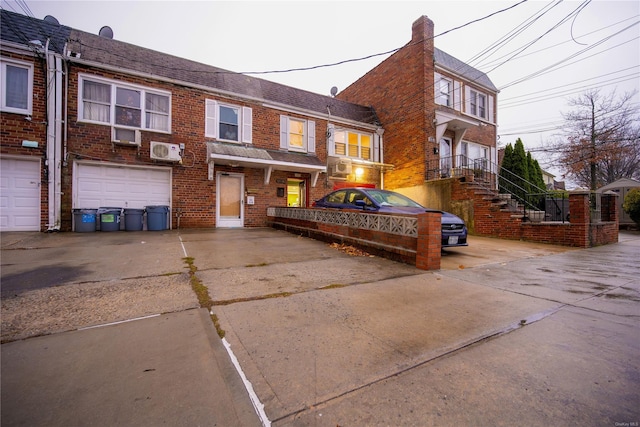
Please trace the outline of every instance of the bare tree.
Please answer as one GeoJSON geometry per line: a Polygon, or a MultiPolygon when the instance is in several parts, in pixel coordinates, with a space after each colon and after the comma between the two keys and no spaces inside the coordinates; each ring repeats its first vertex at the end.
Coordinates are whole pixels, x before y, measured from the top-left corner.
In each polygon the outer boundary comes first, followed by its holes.
{"type": "Polygon", "coordinates": [[[640,178],[640,115],[637,106],[633,108],[631,100],[635,93],[627,93],[618,98],[614,92],[603,96],[597,89],[585,93],[579,97],[570,100],[569,105],[574,110],[563,115],[565,121],[564,136],[552,145],[558,161],[565,171],[565,176],[576,182],[593,190],[621,178],[640,178]]]}

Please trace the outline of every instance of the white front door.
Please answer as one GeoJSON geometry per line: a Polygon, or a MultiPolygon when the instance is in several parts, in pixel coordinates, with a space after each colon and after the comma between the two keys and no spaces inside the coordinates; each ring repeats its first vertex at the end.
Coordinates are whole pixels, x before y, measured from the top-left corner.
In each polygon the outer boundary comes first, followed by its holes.
{"type": "Polygon", "coordinates": [[[244,175],[221,172],[217,174],[217,190],[216,223],[217,227],[225,228],[230,227],[244,227],[244,175]]]}
{"type": "Polygon", "coordinates": [[[40,158],[21,159],[15,158],[1,158],[0,163],[0,231],[40,231],[40,158]]]}

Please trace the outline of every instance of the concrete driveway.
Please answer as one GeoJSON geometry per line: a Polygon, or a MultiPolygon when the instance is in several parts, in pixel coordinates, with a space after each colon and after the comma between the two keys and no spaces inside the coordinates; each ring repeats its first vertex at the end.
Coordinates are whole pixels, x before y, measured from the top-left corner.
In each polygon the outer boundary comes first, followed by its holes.
{"type": "Polygon", "coordinates": [[[637,331],[640,324],[640,266],[629,261],[637,257],[640,241],[636,233],[617,245],[585,250],[472,237],[470,247],[446,251],[441,272],[427,272],[379,258],[356,257],[328,249],[323,243],[264,230],[242,232],[227,230],[222,243],[202,235],[182,235],[186,249],[197,256],[198,275],[208,287],[227,340],[264,406],[269,421],[275,425],[546,425],[569,422],[584,425],[607,425],[639,421],[640,344],[637,331]],[[260,250],[249,250],[244,244],[246,238],[260,250]]]}
{"type": "Polygon", "coordinates": [[[281,426],[412,425],[548,425],[552,424],[625,425],[640,421],[640,339],[640,300],[639,233],[621,234],[620,244],[585,250],[471,237],[469,247],[445,251],[440,272],[426,272],[381,258],[354,255],[320,242],[270,229],[188,230],[157,232],[70,233],[2,235],[3,340],[7,318],[13,318],[28,333],[49,335],[2,344],[2,425],[62,425],[156,425],[160,422],[185,425],[256,425],[254,406],[264,405],[259,423],[281,426]],[[240,374],[236,373],[211,324],[203,324],[184,269],[183,256],[193,257],[197,278],[208,287],[227,345],[237,359],[240,374]],[[54,300],[65,306],[57,319],[42,323],[37,312],[16,313],[16,300],[38,301],[42,311],[54,300]],[[164,315],[85,331],[78,328],[155,314],[164,315]],[[92,385],[88,400],[85,387],[70,387],[69,378],[92,385]],[[115,342],[124,350],[100,347],[115,342]],[[69,360],[69,344],[78,352],[69,360]]]}

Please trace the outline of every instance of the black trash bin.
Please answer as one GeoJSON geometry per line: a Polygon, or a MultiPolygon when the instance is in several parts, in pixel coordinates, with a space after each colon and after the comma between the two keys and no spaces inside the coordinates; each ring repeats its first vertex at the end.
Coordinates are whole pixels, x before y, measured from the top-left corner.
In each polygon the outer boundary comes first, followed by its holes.
{"type": "Polygon", "coordinates": [[[122,208],[118,207],[100,207],[97,212],[100,218],[100,231],[120,231],[120,219],[122,211],[122,208]]]}
{"type": "Polygon", "coordinates": [[[139,231],[143,230],[143,216],[145,211],[144,209],[126,208],[125,207],[124,212],[125,231],[139,231]]]}
{"type": "Polygon", "coordinates": [[[97,209],[73,209],[74,223],[74,232],[96,232],[96,219],[97,209]]]}
{"type": "Polygon", "coordinates": [[[168,229],[168,218],[169,206],[146,206],[147,220],[147,230],[152,231],[164,230],[168,229]]]}

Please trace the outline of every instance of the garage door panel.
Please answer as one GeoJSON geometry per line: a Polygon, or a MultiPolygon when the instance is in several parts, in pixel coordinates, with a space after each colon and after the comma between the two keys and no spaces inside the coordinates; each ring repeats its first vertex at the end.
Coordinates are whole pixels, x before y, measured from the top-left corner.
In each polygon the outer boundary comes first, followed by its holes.
{"type": "Polygon", "coordinates": [[[167,168],[150,168],[128,167],[110,165],[78,164],[76,170],[74,198],[74,208],[92,208],[107,207],[140,208],[151,205],[170,205],[171,197],[171,171],[167,168]]]}
{"type": "Polygon", "coordinates": [[[40,161],[31,159],[3,158],[0,161],[0,188],[2,192],[0,199],[0,231],[40,231],[40,161]]]}

